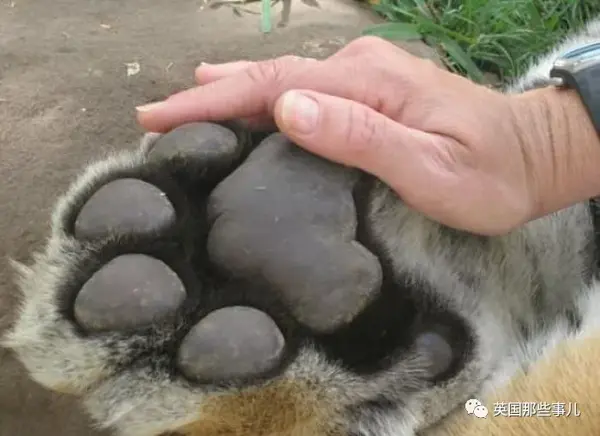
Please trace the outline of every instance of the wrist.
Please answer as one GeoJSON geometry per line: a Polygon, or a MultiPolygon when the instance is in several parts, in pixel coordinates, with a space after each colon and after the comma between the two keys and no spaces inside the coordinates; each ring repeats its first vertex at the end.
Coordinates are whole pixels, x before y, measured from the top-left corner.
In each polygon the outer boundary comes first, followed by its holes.
{"type": "Polygon", "coordinates": [[[532,218],[536,218],[598,195],[600,195],[600,138],[583,103],[575,90],[549,86],[514,96],[516,122],[522,150],[528,168],[533,200],[532,218]]]}

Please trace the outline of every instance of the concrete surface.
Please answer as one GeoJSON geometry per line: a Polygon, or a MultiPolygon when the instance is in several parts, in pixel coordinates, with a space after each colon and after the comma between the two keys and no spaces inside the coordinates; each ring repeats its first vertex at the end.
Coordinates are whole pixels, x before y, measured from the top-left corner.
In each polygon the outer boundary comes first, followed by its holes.
{"type": "MultiPolygon", "coordinates": [[[[56,197],[85,163],[109,151],[131,145],[141,133],[134,120],[134,105],[161,99],[173,91],[192,85],[194,67],[202,61],[216,62],[240,59],[258,59],[291,53],[314,57],[326,56],[360,34],[360,30],[378,20],[368,10],[349,0],[321,0],[322,9],[309,8],[296,1],[292,9],[291,24],[268,35],[259,33],[260,18],[256,15],[235,16],[228,7],[214,11],[200,10],[200,0],[143,1],[139,0],[0,0],[0,332],[11,322],[17,296],[7,258],[27,260],[32,249],[39,247],[46,234],[50,209],[56,197]],[[138,75],[127,76],[127,64],[136,62],[141,66],[138,75]]],[[[79,436],[98,435],[71,398],[50,393],[30,382],[19,364],[5,350],[0,350],[0,436],[79,436]]],[[[424,54],[422,45],[414,44],[409,49],[417,54],[424,54]]],[[[280,10],[276,8],[274,12],[277,21],[280,10]]]]}

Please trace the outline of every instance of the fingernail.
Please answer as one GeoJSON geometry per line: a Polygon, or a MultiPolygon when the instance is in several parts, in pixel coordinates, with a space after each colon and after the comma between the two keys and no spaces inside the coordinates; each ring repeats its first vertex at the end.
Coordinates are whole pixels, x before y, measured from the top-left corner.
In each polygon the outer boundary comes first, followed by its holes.
{"type": "Polygon", "coordinates": [[[137,106],[136,109],[139,112],[146,112],[150,111],[163,104],[163,102],[153,102],[155,103],[150,103],[145,105],[137,106]]]}
{"type": "Polygon", "coordinates": [[[203,72],[206,67],[210,67],[213,65],[203,62],[195,68],[194,72],[195,76],[197,76],[202,72],[203,72]]]}
{"type": "Polygon", "coordinates": [[[316,127],[319,115],[319,107],[317,102],[311,98],[307,97],[296,91],[289,91],[283,95],[282,112],[282,120],[286,125],[300,133],[311,133],[316,127]]]}

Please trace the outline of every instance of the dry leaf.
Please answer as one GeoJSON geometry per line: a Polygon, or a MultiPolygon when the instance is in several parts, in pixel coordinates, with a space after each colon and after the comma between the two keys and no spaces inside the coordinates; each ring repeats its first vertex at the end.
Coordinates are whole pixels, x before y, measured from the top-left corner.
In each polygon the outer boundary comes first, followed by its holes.
{"type": "Polygon", "coordinates": [[[127,77],[133,76],[138,74],[140,72],[141,68],[139,63],[137,62],[133,62],[131,63],[127,63],[125,64],[127,68],[127,77]]]}

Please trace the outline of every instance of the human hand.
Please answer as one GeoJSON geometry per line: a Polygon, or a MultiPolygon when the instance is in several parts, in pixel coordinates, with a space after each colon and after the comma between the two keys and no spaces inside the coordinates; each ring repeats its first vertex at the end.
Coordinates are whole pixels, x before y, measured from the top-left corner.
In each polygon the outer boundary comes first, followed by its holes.
{"type": "Polygon", "coordinates": [[[548,183],[547,166],[538,163],[527,145],[546,141],[544,129],[531,129],[538,122],[535,110],[515,99],[443,70],[430,61],[418,58],[379,38],[367,37],[358,39],[324,61],[285,57],[259,62],[237,62],[219,65],[202,65],[196,71],[198,87],[181,92],[158,104],[138,108],[138,121],[150,131],[166,131],[185,122],[244,118],[256,125],[275,121],[279,129],[301,147],[334,161],[361,169],[374,175],[394,189],[408,205],[446,225],[480,234],[501,234],[540,214],[540,187],[548,183]],[[538,132],[538,138],[528,138],[531,132],[538,132]]]}

